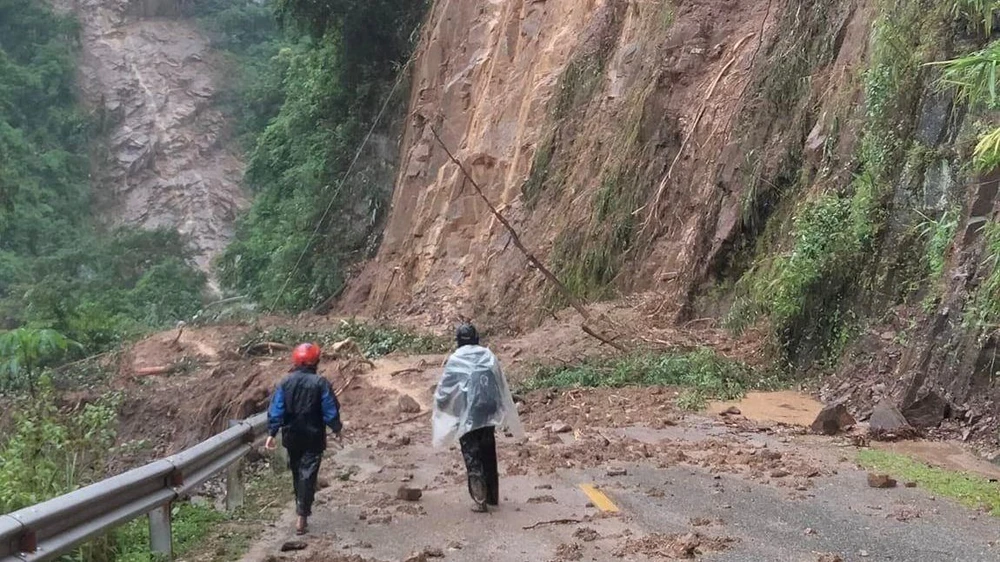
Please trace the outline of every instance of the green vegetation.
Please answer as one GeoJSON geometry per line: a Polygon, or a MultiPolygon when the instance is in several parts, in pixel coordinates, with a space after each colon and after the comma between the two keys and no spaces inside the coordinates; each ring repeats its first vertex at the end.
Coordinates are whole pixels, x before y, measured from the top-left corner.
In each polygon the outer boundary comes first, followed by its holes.
{"type": "Polygon", "coordinates": [[[985,478],[956,472],[930,466],[906,456],[889,452],[870,449],[860,451],[858,455],[858,463],[867,469],[888,473],[901,480],[914,482],[931,493],[955,499],[964,505],[975,508],[989,509],[992,515],[1000,517],[1000,488],[985,478]]]}
{"type": "Polygon", "coordinates": [[[64,355],[70,347],[79,345],[54,330],[22,328],[0,333],[0,390],[20,389],[27,388],[34,394],[38,375],[47,363],[64,355]]]}
{"type": "MultiPolygon", "coordinates": [[[[774,339],[785,360],[794,365],[835,357],[843,349],[850,334],[854,332],[852,307],[860,300],[856,297],[874,289],[878,281],[873,273],[883,266],[877,260],[885,245],[884,237],[896,182],[913,157],[926,154],[912,137],[912,116],[918,108],[927,60],[931,60],[949,20],[941,7],[929,10],[918,0],[897,3],[882,3],[872,36],[870,65],[864,75],[866,118],[858,151],[859,171],[847,190],[823,193],[793,211],[791,221],[791,236],[785,251],[774,257],[766,256],[758,260],[737,283],[737,298],[727,318],[727,326],[739,331],[766,316],[770,322],[774,339]]],[[[929,234],[927,242],[932,272],[943,267],[944,252],[954,231],[948,215],[929,234]]]]}
{"type": "Polygon", "coordinates": [[[943,275],[945,267],[945,259],[958,225],[959,215],[957,209],[948,209],[939,219],[933,219],[921,214],[924,220],[919,227],[921,236],[926,240],[927,260],[927,265],[931,280],[936,282],[943,275]]]}
{"type": "Polygon", "coordinates": [[[445,353],[451,349],[451,339],[418,333],[396,327],[375,325],[352,321],[343,321],[336,330],[316,332],[299,331],[287,328],[274,328],[267,330],[257,330],[245,337],[240,348],[249,349],[258,343],[271,342],[293,345],[304,342],[312,342],[324,347],[349,338],[355,341],[364,354],[370,359],[397,352],[419,354],[428,354],[445,353]]]}
{"type": "Polygon", "coordinates": [[[0,328],[23,326],[52,329],[82,344],[85,351],[103,350],[133,334],[183,317],[198,310],[204,278],[188,265],[188,256],[177,233],[125,230],[110,233],[100,232],[91,221],[88,146],[96,139],[89,119],[75,107],[73,92],[74,62],[71,47],[76,41],[76,25],[70,19],[52,14],[45,4],[28,0],[0,0],[0,328]]]}
{"type": "Polygon", "coordinates": [[[70,491],[102,475],[106,455],[114,441],[119,396],[109,395],[98,401],[79,406],[71,411],[60,411],[51,387],[43,382],[39,386],[37,396],[13,413],[12,427],[0,447],[0,512],[7,513],[70,491]]]}
{"type": "Polygon", "coordinates": [[[578,365],[546,366],[537,366],[534,374],[520,385],[520,390],[525,392],[545,388],[585,387],[668,386],[679,386],[687,388],[679,401],[681,406],[693,409],[701,408],[707,399],[736,399],[742,397],[748,390],[776,388],[781,382],[773,377],[763,375],[742,363],[722,357],[709,349],[701,349],[688,353],[657,353],[647,352],[609,359],[589,359],[578,365]]]}
{"type": "MultiPolygon", "coordinates": [[[[220,278],[225,286],[281,310],[302,310],[338,293],[343,288],[346,267],[374,251],[394,180],[391,164],[380,157],[375,143],[369,144],[349,178],[343,181],[356,153],[387,99],[391,109],[374,132],[381,138],[389,133],[405,98],[406,87],[392,89],[416,39],[415,33],[426,7],[425,1],[383,0],[344,0],[322,3],[294,0],[282,0],[273,7],[285,30],[276,38],[251,37],[240,42],[267,42],[263,50],[273,52],[266,65],[244,63],[233,97],[242,121],[243,138],[252,146],[245,180],[256,195],[253,206],[237,227],[236,238],[219,261],[220,278]]],[[[211,21],[241,21],[231,12],[227,20],[215,13],[211,21]]],[[[254,2],[244,1],[236,11],[254,9],[254,2]]]]}

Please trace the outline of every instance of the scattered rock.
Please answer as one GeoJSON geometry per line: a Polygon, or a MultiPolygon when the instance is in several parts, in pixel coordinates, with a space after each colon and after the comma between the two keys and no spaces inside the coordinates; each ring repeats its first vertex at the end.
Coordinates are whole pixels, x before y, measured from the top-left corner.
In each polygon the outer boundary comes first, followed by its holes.
{"type": "Polygon", "coordinates": [[[690,519],[690,525],[696,527],[703,526],[707,526],[713,522],[709,519],[701,517],[695,517],[690,519]]]}
{"type": "Polygon", "coordinates": [[[917,483],[915,482],[906,482],[905,485],[906,488],[915,488],[917,487],[917,483]]]}
{"type": "Polygon", "coordinates": [[[601,537],[598,532],[594,529],[589,527],[581,527],[576,530],[573,535],[575,539],[576,538],[581,540],[585,542],[591,542],[596,540],[601,537]]]}
{"type": "Polygon", "coordinates": [[[558,421],[549,426],[552,433],[560,434],[563,433],[568,433],[572,431],[572,427],[564,422],[558,421]]]}
{"type": "Polygon", "coordinates": [[[759,451],[758,455],[766,460],[780,460],[783,456],[781,452],[776,451],[768,449],[764,449],[759,451]]]}
{"type": "Polygon", "coordinates": [[[949,407],[948,403],[939,395],[932,391],[926,394],[921,398],[903,408],[901,412],[910,425],[916,428],[925,428],[938,427],[947,415],[949,407]]]}
{"type": "Polygon", "coordinates": [[[527,503],[531,504],[552,503],[557,503],[556,499],[550,495],[544,495],[532,497],[527,500],[527,503]]]}
{"type": "Polygon", "coordinates": [[[444,558],[445,555],[442,549],[436,548],[426,547],[423,551],[423,555],[427,558],[444,558]]]}
{"type": "Polygon", "coordinates": [[[856,424],[856,420],[851,415],[844,404],[840,403],[827,406],[820,412],[815,420],[809,428],[815,433],[826,435],[835,435],[856,424]]]}
{"type": "Polygon", "coordinates": [[[419,553],[413,554],[406,558],[403,562],[427,562],[427,556],[423,552],[419,553]]]}
{"type": "Polygon", "coordinates": [[[422,490],[418,488],[409,487],[405,486],[401,486],[397,491],[397,498],[401,500],[408,501],[418,501],[422,496],[422,490]]]}
{"type": "Polygon", "coordinates": [[[790,475],[790,472],[784,469],[775,469],[769,474],[773,478],[783,478],[790,475]]]}
{"type": "Polygon", "coordinates": [[[889,440],[910,437],[915,435],[915,431],[902,414],[895,406],[886,401],[880,401],[875,407],[869,420],[869,434],[873,437],[877,439],[889,440]]]}
{"type": "Polygon", "coordinates": [[[328,479],[324,477],[319,477],[317,480],[317,489],[321,489],[319,490],[325,489],[330,487],[330,483],[328,479]]]}
{"type": "Polygon", "coordinates": [[[742,413],[740,409],[735,406],[730,406],[719,414],[723,416],[732,415],[741,415],[742,413]]]}
{"type": "Polygon", "coordinates": [[[551,490],[552,486],[549,484],[539,484],[541,485],[536,485],[535,488],[537,490],[551,490]]]}
{"type": "Polygon", "coordinates": [[[868,473],[867,478],[868,486],[874,488],[894,488],[897,484],[896,480],[893,479],[887,475],[883,474],[868,473]]]}
{"type": "Polygon", "coordinates": [[[844,562],[843,558],[838,555],[834,554],[821,554],[817,560],[817,562],[844,562]]]}
{"type": "Polygon", "coordinates": [[[562,543],[556,549],[556,556],[555,561],[561,562],[566,561],[577,561],[582,559],[583,553],[581,546],[576,543],[562,543]]]}
{"type": "Polygon", "coordinates": [[[627,475],[627,470],[622,467],[612,467],[607,470],[606,475],[609,477],[616,477],[623,476],[627,475]]]}
{"type": "Polygon", "coordinates": [[[409,414],[419,413],[421,410],[420,404],[412,397],[406,394],[403,394],[399,396],[398,406],[400,413],[409,414]]]}
{"type": "Polygon", "coordinates": [[[282,552],[299,551],[307,548],[307,544],[303,541],[294,540],[284,542],[280,548],[281,553],[282,552]]]}

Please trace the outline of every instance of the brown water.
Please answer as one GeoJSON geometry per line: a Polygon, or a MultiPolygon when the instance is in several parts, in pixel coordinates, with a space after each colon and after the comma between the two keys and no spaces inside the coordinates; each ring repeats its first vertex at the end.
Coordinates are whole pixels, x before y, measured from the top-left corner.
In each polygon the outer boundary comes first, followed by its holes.
{"type": "Polygon", "coordinates": [[[779,391],[775,392],[752,392],[746,395],[742,400],[733,402],[713,402],[709,404],[708,413],[718,414],[733,406],[738,407],[742,415],[751,420],[759,422],[769,422],[808,426],[814,421],[817,415],[823,409],[823,404],[811,396],[797,391],[779,391]]]}

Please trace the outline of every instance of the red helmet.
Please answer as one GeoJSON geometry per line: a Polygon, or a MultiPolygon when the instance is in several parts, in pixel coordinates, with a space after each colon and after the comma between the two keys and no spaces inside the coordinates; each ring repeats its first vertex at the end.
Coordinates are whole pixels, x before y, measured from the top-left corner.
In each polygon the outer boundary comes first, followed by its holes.
{"type": "Polygon", "coordinates": [[[292,361],[295,367],[306,366],[315,366],[319,363],[321,355],[321,351],[319,347],[312,343],[304,343],[297,346],[292,353],[292,361]]]}

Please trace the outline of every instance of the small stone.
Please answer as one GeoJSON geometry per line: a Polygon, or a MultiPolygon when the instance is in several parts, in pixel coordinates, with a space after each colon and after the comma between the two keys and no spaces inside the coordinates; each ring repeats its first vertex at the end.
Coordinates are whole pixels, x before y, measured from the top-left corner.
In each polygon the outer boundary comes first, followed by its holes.
{"type": "Polygon", "coordinates": [[[280,548],[281,552],[298,551],[303,550],[307,548],[307,544],[303,541],[285,541],[280,548]]]}
{"type": "Polygon", "coordinates": [[[896,480],[893,479],[887,475],[883,474],[868,473],[867,478],[868,486],[874,488],[894,488],[897,484],[896,480]]]}
{"type": "Polygon", "coordinates": [[[541,485],[536,485],[535,488],[537,490],[551,490],[552,486],[549,484],[539,484],[541,485]]]}
{"type": "Polygon", "coordinates": [[[572,431],[572,427],[564,422],[558,421],[551,425],[550,429],[552,433],[560,434],[563,433],[568,433],[572,431]]]}
{"type": "Polygon", "coordinates": [[[866,550],[861,550],[858,554],[862,557],[867,557],[869,556],[869,552],[866,550]]]}
{"type": "Polygon", "coordinates": [[[834,435],[856,424],[856,420],[851,416],[844,404],[835,404],[826,407],[820,412],[815,420],[809,428],[815,433],[826,435],[834,435]]]}
{"type": "Polygon", "coordinates": [[[815,530],[811,528],[807,528],[803,531],[803,535],[809,536],[810,535],[815,535],[817,534],[815,530]]]}
{"type": "Polygon", "coordinates": [[[428,558],[444,558],[445,555],[442,549],[438,548],[432,548],[428,547],[423,550],[423,554],[428,558]]]}
{"type": "Polygon", "coordinates": [[[735,406],[730,406],[719,414],[724,416],[728,415],[741,415],[742,413],[740,409],[735,406]]]}
{"type": "Polygon", "coordinates": [[[616,477],[623,476],[627,475],[627,470],[622,467],[613,467],[608,469],[606,473],[608,477],[616,477]]]}
{"type": "Polygon", "coordinates": [[[324,477],[321,477],[317,479],[317,488],[321,490],[325,489],[330,487],[330,483],[328,479],[324,477]]]}
{"type": "Polygon", "coordinates": [[[759,451],[760,457],[769,460],[780,460],[783,456],[781,452],[776,451],[768,449],[764,449],[759,451]]]}
{"type": "Polygon", "coordinates": [[[397,498],[406,501],[418,501],[422,496],[422,489],[410,487],[402,486],[397,489],[397,498]]]}
{"type": "Polygon", "coordinates": [[[421,410],[419,403],[412,397],[406,394],[404,394],[399,397],[398,407],[400,412],[406,414],[419,413],[421,410]]]}
{"type": "Polygon", "coordinates": [[[790,474],[787,470],[781,469],[775,469],[777,470],[773,470],[770,474],[772,478],[783,478],[789,475],[790,474]]]}
{"type": "Polygon", "coordinates": [[[531,504],[552,503],[557,503],[557,500],[553,496],[549,495],[538,496],[532,497],[527,500],[527,503],[531,504]]]}
{"type": "Polygon", "coordinates": [[[915,488],[917,487],[917,483],[915,482],[906,482],[905,485],[906,488],[915,488]]]}

